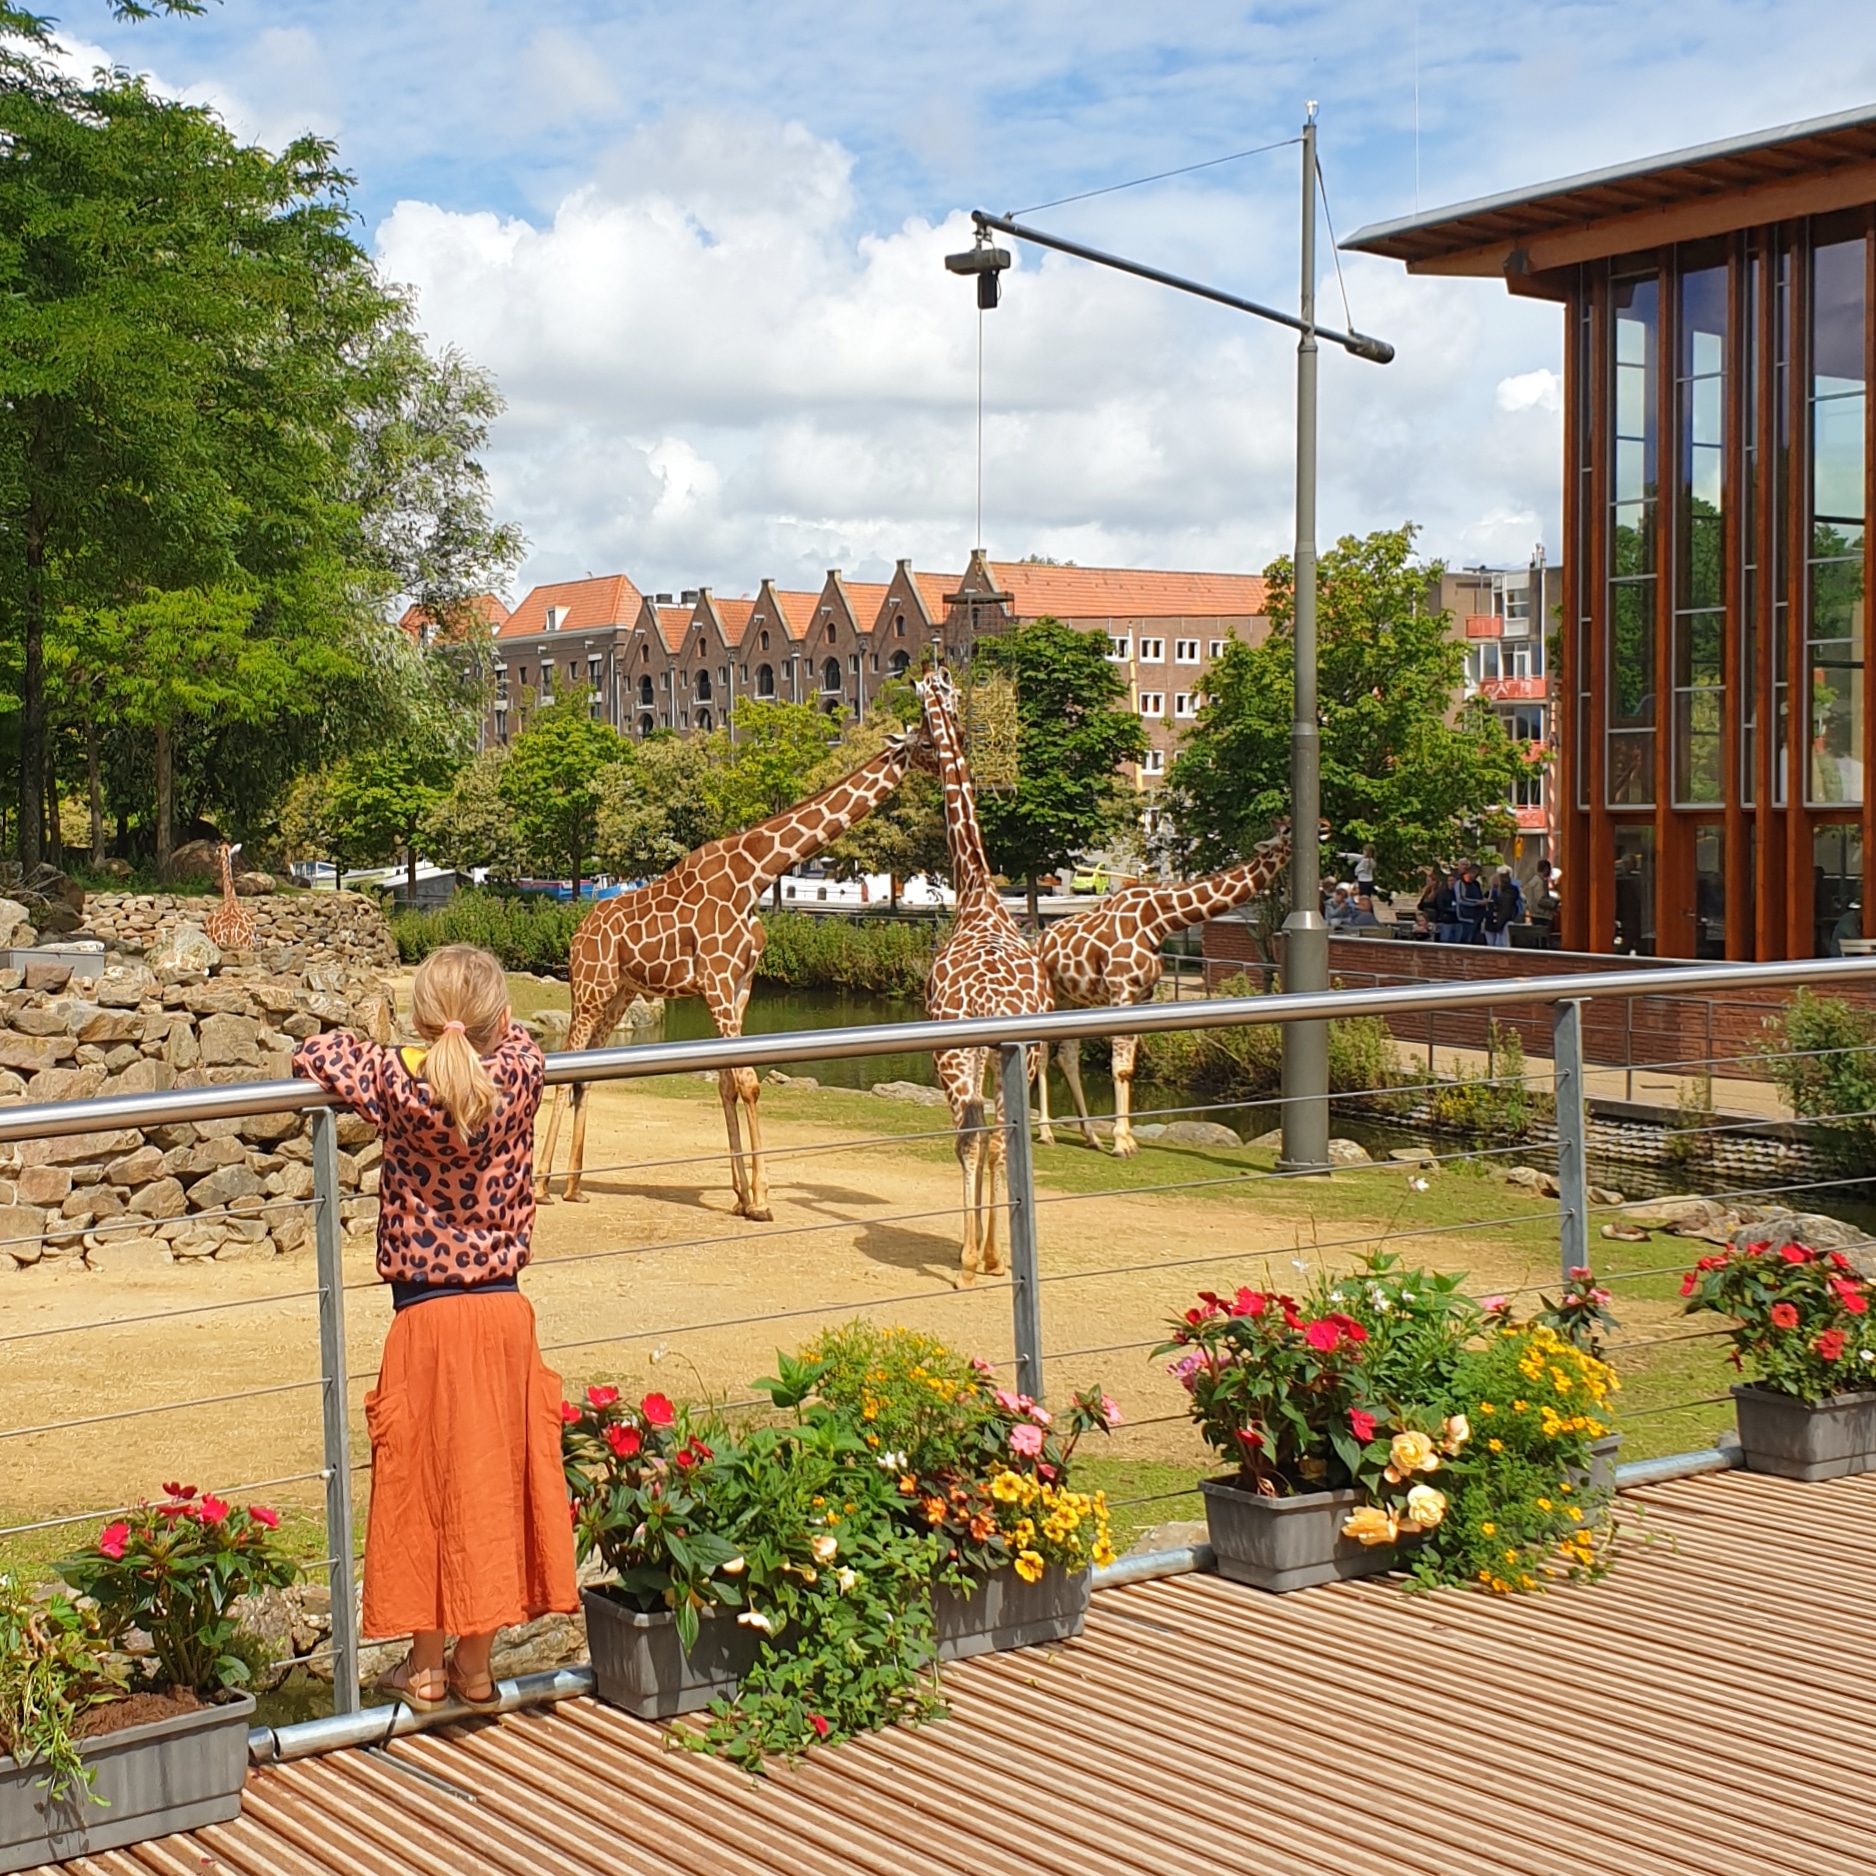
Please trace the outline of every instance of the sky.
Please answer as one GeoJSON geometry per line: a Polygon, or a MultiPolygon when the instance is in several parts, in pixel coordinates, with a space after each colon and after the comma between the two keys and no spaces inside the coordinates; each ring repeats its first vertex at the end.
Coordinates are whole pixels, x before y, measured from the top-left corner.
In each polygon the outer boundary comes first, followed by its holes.
{"type": "MultiPolygon", "coordinates": [[[[1318,100],[1323,177],[1336,230],[1876,100],[1876,39],[1844,0],[1291,0],[1247,5],[1081,0],[937,0],[919,9],[862,0],[707,0],[685,7],[578,0],[213,0],[205,17],[114,25],[102,0],[67,0],[62,31],[79,61],[109,57],[221,112],[240,135],[276,147],[307,130],[332,139],[353,175],[360,238],[414,297],[421,329],[492,370],[507,403],[486,455],[496,506],[531,542],[515,585],[623,570],[644,590],[820,585],[827,568],[884,579],[896,558],[955,572],[978,539],[999,559],[1038,554],[1090,564],[1257,570],[1291,545],[1295,338],[1246,316],[1019,245],[1001,307],[983,317],[942,256],[969,245],[969,209],[1013,211],[1272,143],[1281,147],[1168,180],[1038,211],[1038,226],[1290,308],[1299,288],[1299,130],[1306,100],[1318,100]],[[979,340],[982,344],[982,521],[977,521],[979,340]]],[[[1561,312],[1485,281],[1410,279],[1396,263],[1344,255],[1338,280],[1326,227],[1319,234],[1319,317],[1388,338],[1398,358],[1385,368],[1323,351],[1320,539],[1415,521],[1423,552],[1455,564],[1520,564],[1559,540],[1561,312]]]]}

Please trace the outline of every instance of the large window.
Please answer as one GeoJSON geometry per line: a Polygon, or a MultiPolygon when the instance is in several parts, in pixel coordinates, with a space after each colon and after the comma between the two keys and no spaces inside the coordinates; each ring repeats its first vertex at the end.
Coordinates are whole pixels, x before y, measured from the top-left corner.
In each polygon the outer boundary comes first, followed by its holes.
{"type": "Polygon", "coordinates": [[[1744,358],[1741,451],[1742,507],[1740,605],[1740,772],[1736,780],[1740,802],[1749,807],[1756,804],[1761,692],[1759,668],[1762,611],[1758,583],[1760,561],[1758,531],[1762,510],[1757,483],[1761,465],[1760,374],[1763,352],[1761,324],[1765,302],[1766,251],[1760,244],[1747,257],[1744,276],[1744,358]]]}
{"type": "Polygon", "coordinates": [[[1861,237],[1817,246],[1812,254],[1810,374],[1810,517],[1805,659],[1808,688],[1808,798],[1815,804],[1860,803],[1863,797],[1863,730],[1865,458],[1865,241],[1861,237]]]}
{"type": "Polygon", "coordinates": [[[1655,834],[1652,825],[1618,825],[1614,831],[1614,863],[1615,949],[1635,955],[1654,955],[1656,950],[1655,913],[1655,834]]]}
{"type": "Polygon", "coordinates": [[[1674,650],[1674,793],[1677,803],[1704,804],[1722,801],[1724,578],[1725,366],[1728,334],[1727,269],[1722,256],[1716,263],[1682,273],[1676,384],[1677,459],[1675,493],[1674,650]]]}
{"type": "Polygon", "coordinates": [[[1610,510],[1608,650],[1607,799],[1613,805],[1653,803],[1657,693],[1655,617],[1658,456],[1659,291],[1656,275],[1612,282],[1612,427],[1614,454],[1610,510]]]}
{"type": "Polygon", "coordinates": [[[1579,275],[1578,316],[1571,336],[1574,383],[1573,409],[1576,420],[1576,455],[1569,511],[1572,524],[1567,561],[1575,573],[1576,618],[1564,624],[1576,634],[1568,667],[1574,690],[1573,794],[1578,810],[1590,809],[1590,674],[1592,659],[1593,580],[1590,547],[1598,520],[1592,509],[1594,442],[1601,430],[1593,408],[1594,306],[1587,269],[1579,275]]]}

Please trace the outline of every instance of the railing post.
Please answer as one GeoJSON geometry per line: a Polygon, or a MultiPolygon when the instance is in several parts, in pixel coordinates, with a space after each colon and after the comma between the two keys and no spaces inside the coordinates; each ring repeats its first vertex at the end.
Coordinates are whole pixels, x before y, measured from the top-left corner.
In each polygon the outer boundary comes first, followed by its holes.
{"type": "Polygon", "coordinates": [[[1584,1083],[1581,1000],[1561,1000],[1553,1006],[1554,1091],[1558,1140],[1558,1168],[1561,1270],[1566,1279],[1570,1269],[1590,1266],[1586,1146],[1586,1092],[1584,1083]]]}
{"type": "Polygon", "coordinates": [[[348,1404],[349,1383],[346,1342],[336,1115],[330,1107],[310,1109],[322,1388],[323,1458],[325,1473],[334,1713],[343,1714],[359,1710],[358,1626],[353,1567],[354,1539],[348,1404]]]}
{"type": "Polygon", "coordinates": [[[1006,1131],[1006,1174],[1009,1197],[1009,1239],[1012,1286],[1013,1337],[1017,1391],[1040,1401],[1043,1397],[1042,1335],[1038,1281],[1039,1272],[1029,1114],[1027,1045],[1002,1044],[999,1069],[1006,1131]]]}

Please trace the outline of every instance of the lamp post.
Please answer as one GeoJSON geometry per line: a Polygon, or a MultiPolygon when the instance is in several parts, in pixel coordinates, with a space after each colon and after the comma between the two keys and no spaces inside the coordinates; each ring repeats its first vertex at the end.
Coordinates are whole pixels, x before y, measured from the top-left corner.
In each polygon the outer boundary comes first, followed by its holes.
{"type": "MultiPolygon", "coordinates": [[[[1233,308],[1298,332],[1295,522],[1294,689],[1290,758],[1292,821],[1297,830],[1291,865],[1294,908],[1283,927],[1283,980],[1286,991],[1328,989],[1327,929],[1320,908],[1320,742],[1317,699],[1316,582],[1317,392],[1318,340],[1326,340],[1371,363],[1386,364],[1395,356],[1391,344],[1371,336],[1319,327],[1315,318],[1316,102],[1308,102],[1303,130],[1301,288],[1296,315],[979,210],[972,211],[977,245],[945,259],[947,270],[976,278],[979,310],[994,308],[1000,300],[1000,276],[1011,256],[990,239],[997,232],[1233,308]]],[[[1327,1026],[1319,1021],[1283,1025],[1281,1166],[1292,1171],[1326,1170],[1328,1123],[1327,1026]]]]}

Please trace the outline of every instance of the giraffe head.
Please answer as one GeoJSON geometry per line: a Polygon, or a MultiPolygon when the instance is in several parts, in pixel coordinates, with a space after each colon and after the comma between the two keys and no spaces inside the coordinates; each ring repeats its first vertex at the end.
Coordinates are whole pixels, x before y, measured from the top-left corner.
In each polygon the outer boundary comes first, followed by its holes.
{"type": "Polygon", "coordinates": [[[887,747],[905,754],[909,766],[930,773],[938,773],[939,765],[926,721],[922,714],[917,720],[887,735],[887,747]]]}
{"type": "Polygon", "coordinates": [[[960,699],[955,681],[944,665],[935,665],[915,687],[923,705],[923,727],[933,748],[937,749],[939,738],[935,731],[942,725],[944,742],[952,755],[961,754],[960,715],[960,699]]]}

